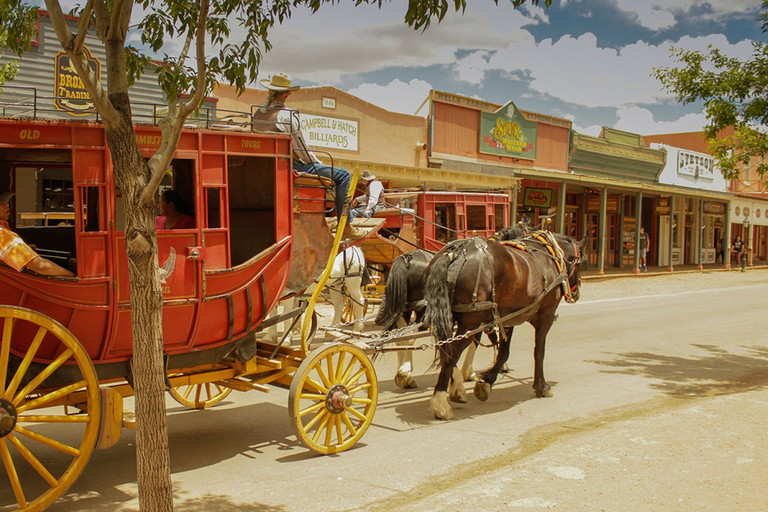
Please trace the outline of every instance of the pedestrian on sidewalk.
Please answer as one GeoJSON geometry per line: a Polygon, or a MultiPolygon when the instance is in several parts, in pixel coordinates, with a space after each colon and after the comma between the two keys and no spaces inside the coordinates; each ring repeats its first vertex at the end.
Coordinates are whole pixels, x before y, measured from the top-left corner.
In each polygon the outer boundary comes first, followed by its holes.
{"type": "Polygon", "coordinates": [[[719,262],[723,264],[725,264],[725,259],[724,261],[725,253],[725,240],[723,235],[718,242],[716,257],[716,263],[719,262]]]}
{"type": "Polygon", "coordinates": [[[741,266],[741,272],[745,272],[745,265],[746,261],[745,254],[745,244],[740,235],[737,236],[732,245],[733,251],[736,256],[736,260],[737,266],[741,266]]]}
{"type": "Polygon", "coordinates": [[[647,273],[647,252],[649,247],[649,243],[650,239],[648,233],[646,233],[644,227],[640,227],[639,246],[639,270],[647,273]]]}

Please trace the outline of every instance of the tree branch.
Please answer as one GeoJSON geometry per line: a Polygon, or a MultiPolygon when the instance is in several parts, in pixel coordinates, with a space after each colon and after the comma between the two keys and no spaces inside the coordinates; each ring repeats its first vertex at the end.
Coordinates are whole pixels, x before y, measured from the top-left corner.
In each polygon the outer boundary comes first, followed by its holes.
{"type": "MultiPolygon", "coordinates": [[[[204,97],[206,80],[206,67],[205,46],[206,28],[209,6],[209,0],[201,0],[196,33],[197,37],[196,45],[197,79],[195,91],[191,98],[177,110],[175,105],[169,105],[169,115],[159,123],[163,137],[160,148],[151,158],[148,164],[152,174],[150,181],[142,192],[141,201],[146,204],[154,200],[154,195],[160,184],[173,157],[173,152],[172,148],[176,148],[187,117],[201,104],[204,97]]],[[[190,38],[182,55],[187,55],[190,38]]]]}
{"type": "Polygon", "coordinates": [[[82,12],[78,28],[78,32],[73,41],[73,52],[78,53],[81,51],[88,31],[91,19],[91,15],[94,4],[94,0],[89,0],[82,12]]]}

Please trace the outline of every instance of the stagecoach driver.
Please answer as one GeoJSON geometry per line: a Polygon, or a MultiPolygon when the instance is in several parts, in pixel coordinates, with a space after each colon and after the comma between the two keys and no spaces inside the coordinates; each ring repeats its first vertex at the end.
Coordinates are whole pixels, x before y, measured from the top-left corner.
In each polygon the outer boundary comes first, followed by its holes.
{"type": "MultiPolygon", "coordinates": [[[[312,173],[333,179],[335,186],[335,206],[338,220],[341,216],[351,180],[348,169],[324,165],[320,160],[309,148],[302,133],[298,115],[293,115],[292,111],[286,108],[285,102],[292,92],[300,88],[300,86],[292,86],[290,76],[283,73],[277,73],[270,78],[260,80],[260,84],[269,91],[266,102],[255,111],[252,118],[252,129],[257,130],[278,131],[291,134],[293,141],[293,170],[305,173],[312,173]]],[[[347,222],[343,235],[347,239],[360,239],[364,234],[352,226],[347,222]]]]}
{"type": "Polygon", "coordinates": [[[0,193],[0,261],[6,265],[18,271],[28,269],[38,274],[50,276],[62,276],[71,277],[75,274],[40,256],[15,233],[11,229],[8,222],[11,215],[10,201],[14,193],[0,193]]]}

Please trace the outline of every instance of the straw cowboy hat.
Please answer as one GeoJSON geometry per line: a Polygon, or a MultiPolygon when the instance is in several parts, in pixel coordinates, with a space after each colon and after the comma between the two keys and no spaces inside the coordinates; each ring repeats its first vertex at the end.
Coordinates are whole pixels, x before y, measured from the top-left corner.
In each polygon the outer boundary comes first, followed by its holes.
{"type": "Polygon", "coordinates": [[[370,173],[370,171],[366,170],[365,170],[360,174],[360,179],[367,181],[370,181],[376,179],[375,175],[370,173]]]}
{"type": "Polygon", "coordinates": [[[300,86],[291,86],[291,80],[290,76],[284,73],[277,73],[269,79],[264,79],[260,80],[260,84],[267,89],[278,91],[294,91],[300,88],[300,86]]]}
{"type": "Polygon", "coordinates": [[[2,204],[9,201],[14,195],[14,193],[6,192],[2,193],[0,193],[0,204],[2,204]]]}

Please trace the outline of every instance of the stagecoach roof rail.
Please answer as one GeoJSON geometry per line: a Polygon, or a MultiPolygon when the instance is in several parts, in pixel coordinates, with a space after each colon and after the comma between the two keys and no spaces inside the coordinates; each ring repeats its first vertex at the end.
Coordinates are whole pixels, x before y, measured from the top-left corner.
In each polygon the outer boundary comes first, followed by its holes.
{"type": "MultiPolygon", "coordinates": [[[[48,96],[39,94],[35,87],[29,86],[3,85],[0,89],[0,111],[3,117],[14,119],[43,119],[56,121],[77,122],[102,122],[99,114],[94,110],[81,115],[76,119],[71,118],[67,112],[56,107],[56,100],[69,99],[61,96],[48,96]]],[[[238,129],[245,131],[251,131],[251,113],[247,111],[228,110],[211,107],[201,107],[189,116],[185,124],[187,128],[226,130],[238,129]]],[[[165,115],[168,108],[167,104],[131,101],[132,113],[135,124],[156,126],[165,115]]]]}

